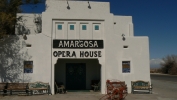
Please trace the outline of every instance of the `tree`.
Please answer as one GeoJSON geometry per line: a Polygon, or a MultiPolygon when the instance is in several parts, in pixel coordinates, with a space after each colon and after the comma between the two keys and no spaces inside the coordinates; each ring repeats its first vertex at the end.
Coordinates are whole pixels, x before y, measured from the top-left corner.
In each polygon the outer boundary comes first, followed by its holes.
{"type": "Polygon", "coordinates": [[[15,27],[16,23],[18,20],[18,18],[16,18],[16,14],[22,12],[22,8],[21,10],[20,6],[26,4],[26,5],[29,4],[35,4],[40,3],[46,1],[44,0],[0,0],[0,39],[1,41],[5,39],[4,38],[8,37],[10,35],[14,35],[15,33],[15,27]]]}
{"type": "MultiPolygon", "coordinates": [[[[35,4],[43,1],[45,0],[0,0],[0,82],[22,82],[30,80],[31,79],[25,78],[24,80],[24,76],[21,76],[23,72],[23,61],[27,59],[27,60],[31,59],[31,56],[28,55],[28,51],[23,48],[26,46],[25,40],[24,42],[19,35],[15,35],[15,27],[18,21],[21,21],[22,18],[21,17],[17,18],[16,15],[16,14],[22,12],[22,8],[21,10],[20,6],[21,5],[27,4],[25,5],[31,4],[35,4]]],[[[20,35],[22,35],[21,33],[20,35]]]]}
{"type": "Polygon", "coordinates": [[[161,66],[161,69],[162,73],[174,75],[177,74],[177,55],[169,55],[167,56],[161,59],[164,61],[161,63],[162,68],[161,66]]]}

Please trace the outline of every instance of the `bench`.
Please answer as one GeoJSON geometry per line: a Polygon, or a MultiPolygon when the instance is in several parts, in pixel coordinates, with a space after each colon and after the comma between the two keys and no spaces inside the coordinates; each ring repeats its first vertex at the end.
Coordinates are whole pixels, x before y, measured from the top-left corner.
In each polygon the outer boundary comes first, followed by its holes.
{"type": "Polygon", "coordinates": [[[8,87],[4,90],[10,91],[10,95],[12,95],[13,90],[15,92],[26,92],[24,93],[28,94],[28,90],[27,89],[28,83],[8,83],[7,86],[8,87]]]}
{"type": "Polygon", "coordinates": [[[150,82],[146,81],[139,80],[137,81],[131,81],[131,83],[132,91],[130,91],[134,94],[136,92],[140,92],[151,93],[152,95],[152,85],[150,85],[150,82]]]}
{"type": "Polygon", "coordinates": [[[109,100],[107,99],[112,100],[114,99],[115,100],[123,100],[127,95],[128,94],[127,89],[127,84],[126,86],[125,81],[113,80],[107,80],[106,83],[107,90],[107,94],[100,98],[100,100],[109,100]]]}
{"type": "Polygon", "coordinates": [[[92,80],[91,83],[92,90],[95,91],[95,92],[100,90],[100,86],[101,84],[99,80],[92,80]]]}
{"type": "Polygon", "coordinates": [[[110,90],[113,88],[118,88],[122,87],[123,88],[123,92],[122,90],[123,94],[127,95],[128,94],[127,89],[127,84],[126,86],[125,81],[118,81],[112,80],[108,80],[106,84],[107,84],[107,94],[109,94],[110,90]]]}
{"type": "Polygon", "coordinates": [[[55,81],[56,91],[57,89],[56,93],[61,93],[59,94],[63,93],[66,93],[67,92],[64,85],[62,84],[64,83],[57,84],[55,81]]]}
{"type": "Polygon", "coordinates": [[[6,93],[7,83],[0,83],[0,92],[6,93]]]}
{"type": "Polygon", "coordinates": [[[50,86],[49,83],[37,82],[33,82],[35,83],[29,83],[28,86],[28,90],[29,90],[31,95],[36,94],[49,94],[47,95],[51,94],[50,90],[50,86]]]}

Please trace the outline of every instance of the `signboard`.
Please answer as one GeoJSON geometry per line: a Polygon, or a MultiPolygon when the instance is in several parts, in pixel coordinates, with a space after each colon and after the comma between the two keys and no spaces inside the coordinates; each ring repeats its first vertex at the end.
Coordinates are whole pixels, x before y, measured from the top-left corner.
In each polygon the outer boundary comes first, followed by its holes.
{"type": "Polygon", "coordinates": [[[122,72],[125,73],[130,73],[130,61],[122,61],[122,72]]]}
{"type": "Polygon", "coordinates": [[[103,49],[103,40],[53,40],[53,48],[64,48],[79,49],[103,49]]]}
{"type": "Polygon", "coordinates": [[[33,61],[24,61],[24,73],[33,73],[33,61]]]}

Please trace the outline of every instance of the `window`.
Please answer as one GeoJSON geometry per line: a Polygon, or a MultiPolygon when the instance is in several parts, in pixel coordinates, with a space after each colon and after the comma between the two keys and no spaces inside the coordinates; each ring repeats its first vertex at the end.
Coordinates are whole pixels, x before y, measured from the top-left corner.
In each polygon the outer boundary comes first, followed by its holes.
{"type": "Polygon", "coordinates": [[[74,25],[70,25],[70,30],[74,30],[74,25]]]}
{"type": "Polygon", "coordinates": [[[82,25],[82,30],[87,30],[87,26],[86,25],[82,25]]]}
{"type": "Polygon", "coordinates": [[[24,61],[24,73],[33,73],[33,61],[24,61]]]}
{"type": "Polygon", "coordinates": [[[128,48],[128,46],[126,45],[124,45],[123,48],[128,48]]]}
{"type": "Polygon", "coordinates": [[[95,25],[95,30],[99,30],[99,25],[95,25]]]}
{"type": "Polygon", "coordinates": [[[130,61],[122,61],[122,73],[130,73],[130,61]]]}
{"type": "Polygon", "coordinates": [[[29,44],[26,44],[26,47],[31,47],[33,45],[29,44]]]}
{"type": "Polygon", "coordinates": [[[58,25],[58,30],[62,30],[62,25],[58,25]]]}

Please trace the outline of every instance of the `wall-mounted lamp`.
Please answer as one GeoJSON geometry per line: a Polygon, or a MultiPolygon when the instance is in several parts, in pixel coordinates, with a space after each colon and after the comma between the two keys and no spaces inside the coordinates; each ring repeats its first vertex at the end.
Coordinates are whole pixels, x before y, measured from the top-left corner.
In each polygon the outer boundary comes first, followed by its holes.
{"type": "Polygon", "coordinates": [[[91,7],[89,1],[88,2],[88,8],[91,9],[91,7]]]}
{"type": "Polygon", "coordinates": [[[122,40],[125,41],[126,40],[125,35],[126,34],[122,34],[122,40]]]}
{"type": "Polygon", "coordinates": [[[27,40],[27,38],[26,34],[24,34],[23,39],[26,40],[27,40]]]}
{"type": "Polygon", "coordinates": [[[67,7],[68,10],[70,10],[70,7],[68,1],[67,2],[68,6],[67,7]]]}

